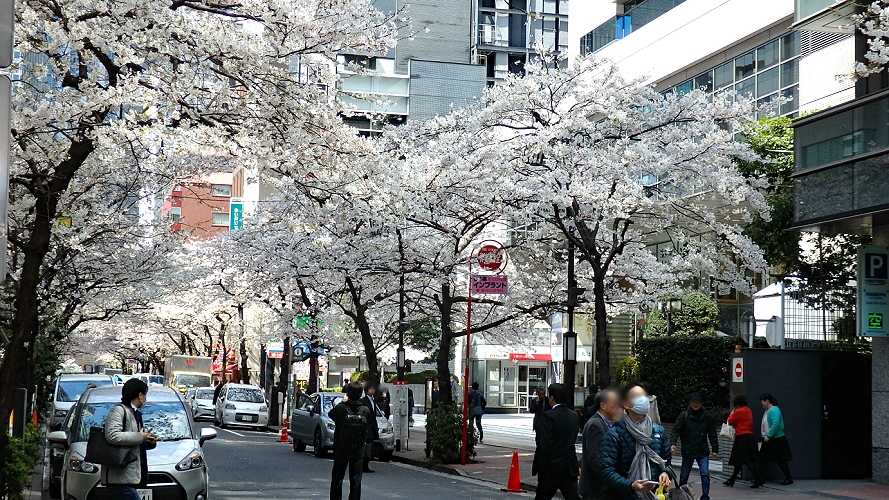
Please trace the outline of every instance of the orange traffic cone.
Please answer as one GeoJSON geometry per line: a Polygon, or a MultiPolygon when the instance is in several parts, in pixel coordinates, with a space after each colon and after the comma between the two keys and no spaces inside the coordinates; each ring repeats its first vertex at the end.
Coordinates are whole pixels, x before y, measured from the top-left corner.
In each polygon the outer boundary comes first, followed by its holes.
{"type": "Polygon", "coordinates": [[[280,429],[279,438],[279,442],[284,443],[289,443],[288,437],[289,419],[285,417],[282,425],[280,429]]]}
{"type": "Polygon", "coordinates": [[[520,472],[519,459],[517,451],[514,451],[508,477],[506,488],[503,488],[502,491],[509,492],[521,493],[525,491],[521,487],[520,472]]]}

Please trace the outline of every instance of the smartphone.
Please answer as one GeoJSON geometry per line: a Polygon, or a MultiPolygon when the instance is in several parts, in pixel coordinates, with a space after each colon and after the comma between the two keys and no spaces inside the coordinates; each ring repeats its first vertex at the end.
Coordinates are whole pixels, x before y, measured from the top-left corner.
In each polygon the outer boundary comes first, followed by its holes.
{"type": "Polygon", "coordinates": [[[651,488],[656,488],[660,486],[660,483],[656,481],[645,481],[645,485],[651,488]]]}

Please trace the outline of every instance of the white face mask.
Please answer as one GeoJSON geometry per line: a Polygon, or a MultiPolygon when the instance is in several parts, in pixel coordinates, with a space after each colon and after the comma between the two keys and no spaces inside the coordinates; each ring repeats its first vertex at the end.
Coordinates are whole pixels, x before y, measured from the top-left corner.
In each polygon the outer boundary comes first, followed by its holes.
{"type": "Polygon", "coordinates": [[[639,415],[647,415],[650,410],[650,399],[646,396],[639,396],[633,400],[632,405],[632,411],[639,415]]]}

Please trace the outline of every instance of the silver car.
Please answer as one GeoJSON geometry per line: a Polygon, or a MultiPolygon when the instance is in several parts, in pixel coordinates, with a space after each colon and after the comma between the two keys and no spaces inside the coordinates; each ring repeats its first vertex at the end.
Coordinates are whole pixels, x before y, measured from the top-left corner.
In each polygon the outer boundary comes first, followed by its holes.
{"type": "Polygon", "coordinates": [[[73,407],[75,403],[91,384],[98,387],[114,385],[115,382],[111,375],[97,374],[61,374],[55,382],[55,387],[52,412],[52,419],[50,425],[50,430],[60,430],[69,410],[73,407]]]}
{"type": "Polygon", "coordinates": [[[199,388],[189,389],[192,393],[189,401],[194,419],[206,418],[215,419],[215,407],[213,401],[214,391],[214,387],[203,387],[199,388]]]}
{"type": "MultiPolygon", "coordinates": [[[[324,457],[334,444],[335,423],[328,417],[328,412],[343,399],[343,393],[325,392],[309,395],[301,394],[294,402],[291,412],[290,430],[294,451],[301,452],[305,450],[308,443],[312,445],[315,456],[324,457]]],[[[373,443],[373,455],[385,461],[391,460],[395,445],[395,440],[392,426],[378,407],[377,422],[380,438],[373,443]]]]}
{"type": "MultiPolygon", "coordinates": [[[[208,470],[201,447],[205,441],[216,437],[216,431],[210,428],[197,429],[181,397],[177,392],[165,387],[152,386],[148,391],[146,405],[141,409],[145,428],[159,437],[156,448],[147,451],[148,467],[147,488],[138,490],[142,500],[162,500],[176,498],[203,500],[208,498],[208,470]]],[[[66,500],[99,500],[111,498],[111,493],[100,482],[100,466],[84,461],[90,428],[104,426],[104,420],[110,409],[120,402],[120,387],[105,387],[88,390],[75,409],[69,431],[54,431],[47,436],[49,441],[65,447],[61,486],[62,498],[66,500]]]]}
{"type": "Polygon", "coordinates": [[[216,403],[214,417],[214,423],[218,426],[223,428],[229,425],[245,426],[266,429],[268,425],[268,403],[261,388],[257,386],[244,384],[228,383],[221,390],[216,403]]]}

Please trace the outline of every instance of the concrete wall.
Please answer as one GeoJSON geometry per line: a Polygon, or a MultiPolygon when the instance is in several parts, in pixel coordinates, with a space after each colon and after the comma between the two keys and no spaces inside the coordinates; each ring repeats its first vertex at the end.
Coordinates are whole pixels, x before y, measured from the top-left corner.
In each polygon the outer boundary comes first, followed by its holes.
{"type": "Polygon", "coordinates": [[[397,41],[396,54],[396,70],[401,73],[407,73],[410,59],[417,59],[464,63],[470,63],[471,0],[411,0],[401,2],[403,16],[410,20],[410,29],[405,31],[404,36],[411,36],[397,41]]]}

